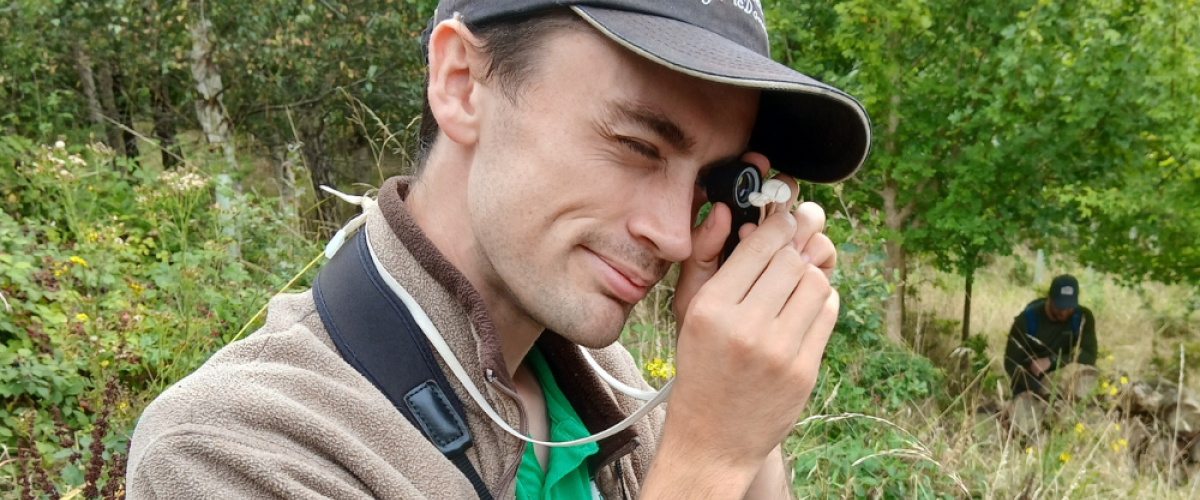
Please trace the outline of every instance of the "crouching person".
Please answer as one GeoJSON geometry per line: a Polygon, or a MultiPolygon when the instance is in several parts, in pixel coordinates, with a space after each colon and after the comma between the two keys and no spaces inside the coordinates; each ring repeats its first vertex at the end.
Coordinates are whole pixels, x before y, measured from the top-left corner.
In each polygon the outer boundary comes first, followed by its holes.
{"type": "Polygon", "coordinates": [[[1032,434],[1044,416],[1047,403],[1051,398],[1077,399],[1092,393],[1098,378],[1098,372],[1094,365],[1097,357],[1097,344],[1093,313],[1078,303],[1079,289],[1078,281],[1070,275],[1060,275],[1053,280],[1047,297],[1033,301],[1014,319],[1007,342],[1004,364],[1011,381],[1013,400],[1011,415],[1014,423],[1023,433],[1032,434]]]}

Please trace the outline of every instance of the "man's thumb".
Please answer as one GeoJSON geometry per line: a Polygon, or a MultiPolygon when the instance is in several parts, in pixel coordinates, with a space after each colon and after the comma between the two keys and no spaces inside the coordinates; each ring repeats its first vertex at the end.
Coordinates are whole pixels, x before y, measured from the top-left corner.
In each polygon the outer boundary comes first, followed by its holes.
{"type": "Polygon", "coordinates": [[[693,230],[693,251],[690,260],[704,268],[710,268],[714,273],[719,261],[720,253],[731,231],[732,216],[729,208],[724,203],[714,203],[705,221],[693,230]]]}
{"type": "Polygon", "coordinates": [[[718,268],[721,250],[729,234],[732,216],[728,207],[721,203],[715,203],[712,207],[706,219],[692,231],[692,240],[693,248],[691,256],[682,263],[672,306],[678,322],[681,324],[692,299],[703,285],[715,274],[718,268]]]}

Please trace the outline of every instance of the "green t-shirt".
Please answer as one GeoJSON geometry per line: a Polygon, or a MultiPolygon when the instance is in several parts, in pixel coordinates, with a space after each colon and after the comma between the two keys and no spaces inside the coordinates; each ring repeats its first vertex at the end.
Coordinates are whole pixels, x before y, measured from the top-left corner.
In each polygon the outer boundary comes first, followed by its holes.
{"type": "MultiPolygon", "coordinates": [[[[516,500],[589,500],[593,498],[591,480],[588,470],[588,457],[597,453],[599,448],[595,442],[571,447],[551,447],[546,471],[542,471],[531,443],[527,443],[517,475],[516,500]]],[[[526,361],[541,385],[545,397],[550,431],[550,441],[568,441],[590,436],[589,432],[558,386],[541,352],[535,346],[526,357],[526,361]]]]}

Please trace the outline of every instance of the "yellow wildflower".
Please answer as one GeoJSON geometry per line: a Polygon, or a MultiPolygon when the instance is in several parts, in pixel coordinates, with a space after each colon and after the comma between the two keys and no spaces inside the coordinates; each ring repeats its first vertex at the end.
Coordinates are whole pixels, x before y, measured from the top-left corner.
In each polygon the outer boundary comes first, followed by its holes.
{"type": "Polygon", "coordinates": [[[76,256],[72,256],[68,259],[74,263],[80,265],[84,267],[88,267],[88,265],[86,261],[80,257],[76,256]]]}
{"type": "Polygon", "coordinates": [[[1114,430],[1116,431],[1120,431],[1121,429],[1121,427],[1119,423],[1114,423],[1114,430]]]}
{"type": "Polygon", "coordinates": [[[126,402],[123,401],[118,404],[118,409],[121,410],[125,409],[128,406],[126,402]]]}
{"type": "Polygon", "coordinates": [[[1033,450],[1032,447],[1028,447],[1025,449],[1025,453],[1028,455],[1032,455],[1033,450]]]}
{"type": "Polygon", "coordinates": [[[1082,423],[1076,423],[1074,429],[1077,434],[1082,434],[1086,428],[1084,424],[1082,423]]]}
{"type": "Polygon", "coordinates": [[[61,276],[65,274],[65,270],[60,268],[56,268],[53,272],[54,276],[57,277],[61,276]]]}
{"type": "Polygon", "coordinates": [[[1122,385],[1127,385],[1129,382],[1128,378],[1126,376],[1122,376],[1120,379],[1121,386],[1122,385]]]}
{"type": "Polygon", "coordinates": [[[1110,354],[1111,355],[1108,355],[1106,359],[1110,361],[1114,360],[1114,356],[1110,354]]]}
{"type": "Polygon", "coordinates": [[[1115,452],[1120,450],[1120,447],[1118,442],[1115,442],[1111,443],[1110,448],[1115,452]]]}
{"type": "Polygon", "coordinates": [[[74,316],[78,321],[83,322],[87,321],[90,318],[84,313],[78,313],[74,316]]]}
{"type": "Polygon", "coordinates": [[[1115,396],[1118,392],[1116,387],[1114,386],[1110,388],[1110,395],[1114,395],[1115,396]]]}
{"type": "Polygon", "coordinates": [[[1108,381],[1102,381],[1100,385],[1101,389],[1108,389],[1110,384],[1109,383],[1108,381]]]}
{"type": "Polygon", "coordinates": [[[1126,439],[1121,439],[1116,442],[1123,448],[1127,448],[1128,446],[1126,439]]]}
{"type": "Polygon", "coordinates": [[[103,360],[100,362],[100,366],[102,367],[106,367],[110,364],[109,360],[103,360]]]}
{"type": "Polygon", "coordinates": [[[1060,454],[1059,458],[1060,462],[1064,463],[1068,462],[1071,458],[1071,454],[1065,452],[1061,454],[1060,454]]]}
{"type": "Polygon", "coordinates": [[[98,240],[99,236],[96,232],[89,232],[87,235],[86,239],[90,242],[95,242],[98,240]]]}
{"type": "Polygon", "coordinates": [[[135,282],[128,282],[128,286],[136,295],[140,295],[144,290],[143,286],[135,282]]]}
{"type": "Polygon", "coordinates": [[[663,361],[661,358],[654,358],[653,360],[645,364],[645,368],[652,377],[661,378],[672,378],[675,374],[675,369],[672,363],[663,361]]]}

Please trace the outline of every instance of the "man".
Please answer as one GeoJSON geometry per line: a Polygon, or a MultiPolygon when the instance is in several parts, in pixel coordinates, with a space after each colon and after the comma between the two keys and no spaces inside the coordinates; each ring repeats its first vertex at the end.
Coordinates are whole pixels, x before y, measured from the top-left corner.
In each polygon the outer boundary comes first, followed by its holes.
{"type": "Polygon", "coordinates": [[[1047,298],[1033,301],[1015,319],[1009,335],[1005,357],[1005,368],[1011,379],[1014,398],[1029,391],[1040,396],[1049,396],[1051,390],[1045,383],[1048,374],[1060,369],[1069,374],[1074,386],[1077,372],[1087,373],[1094,380],[1094,368],[1082,368],[1077,365],[1088,365],[1094,367],[1097,353],[1094,318],[1092,312],[1088,308],[1080,306],[1078,300],[1080,292],[1078,281],[1072,275],[1062,275],[1053,279],[1047,298]]]}
{"type": "Polygon", "coordinates": [[[692,225],[704,200],[703,176],[714,167],[738,159],[815,182],[834,182],[850,176],[866,158],[871,126],[859,104],[846,95],[769,61],[761,8],[756,1],[588,1],[443,0],[424,38],[429,68],[421,169],[416,179],[390,179],[365,207],[363,231],[377,265],[410,295],[452,352],[437,359],[462,407],[473,444],[466,452],[470,467],[457,467],[340,354],[316,309],[313,292],[275,297],[262,330],[217,352],[206,365],[165,392],[146,410],[133,437],[127,485],[130,498],[272,498],[788,498],[790,480],[779,448],[812,391],[821,356],[837,316],[838,297],[827,281],[836,260],[833,244],[822,233],[825,213],[811,203],[791,212],[789,202],[760,223],[736,227],[742,243],[718,269],[721,248],[730,232],[730,208],[717,203],[700,226],[692,225]],[[630,309],[674,262],[682,262],[673,308],[678,319],[677,374],[667,409],[657,408],[633,426],[593,444],[566,448],[534,447],[502,430],[510,426],[539,441],[570,441],[606,430],[641,407],[639,402],[607,387],[583,359],[579,345],[619,381],[648,391],[632,358],[616,341],[630,309]],[[480,486],[466,478],[476,470],[480,486]]]}

